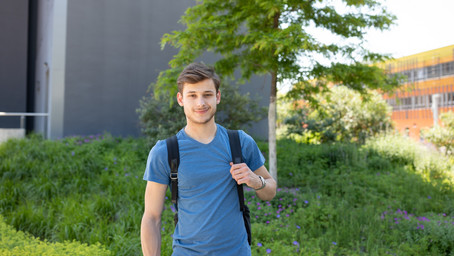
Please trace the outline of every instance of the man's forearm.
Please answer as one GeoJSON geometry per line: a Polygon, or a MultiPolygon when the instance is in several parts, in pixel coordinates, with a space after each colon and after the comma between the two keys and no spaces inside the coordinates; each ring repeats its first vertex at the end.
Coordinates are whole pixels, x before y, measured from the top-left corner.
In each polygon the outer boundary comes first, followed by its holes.
{"type": "Polygon", "coordinates": [[[257,190],[256,191],[256,195],[262,200],[269,201],[273,199],[276,194],[276,186],[277,186],[275,181],[273,178],[264,179],[266,180],[266,185],[263,189],[257,190]]]}
{"type": "Polygon", "coordinates": [[[143,217],[141,225],[141,240],[143,255],[146,256],[159,256],[161,249],[161,236],[160,232],[161,226],[161,220],[154,220],[149,218],[143,217]]]}

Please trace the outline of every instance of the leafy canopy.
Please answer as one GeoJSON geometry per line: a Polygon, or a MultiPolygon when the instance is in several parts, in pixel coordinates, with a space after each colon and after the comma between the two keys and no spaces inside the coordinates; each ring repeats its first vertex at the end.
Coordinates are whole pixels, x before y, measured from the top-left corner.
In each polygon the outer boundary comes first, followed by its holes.
{"type": "Polygon", "coordinates": [[[350,42],[352,38],[361,41],[368,29],[372,28],[381,30],[388,29],[396,18],[385,11],[378,1],[371,0],[307,1],[295,0],[235,0],[231,1],[215,0],[199,0],[196,5],[187,9],[180,21],[186,29],[163,35],[161,48],[168,44],[180,50],[170,62],[171,69],[161,72],[157,82],[157,91],[164,89],[176,92],[175,81],[176,75],[182,67],[198,58],[206,51],[215,53],[221,57],[215,64],[216,71],[222,75],[233,76],[235,71],[241,70],[241,80],[250,78],[252,74],[276,74],[277,83],[288,79],[296,85],[289,95],[295,97],[306,96],[319,91],[319,87],[325,87],[327,83],[334,81],[363,92],[363,87],[389,89],[398,84],[396,81],[384,75],[382,69],[368,64],[384,60],[386,56],[370,52],[357,43],[350,42]],[[320,42],[310,30],[314,28],[329,32],[340,40],[328,43],[320,42]],[[319,86],[312,86],[308,81],[318,79],[319,86]],[[323,56],[324,61],[318,61],[316,56],[323,56]]]}

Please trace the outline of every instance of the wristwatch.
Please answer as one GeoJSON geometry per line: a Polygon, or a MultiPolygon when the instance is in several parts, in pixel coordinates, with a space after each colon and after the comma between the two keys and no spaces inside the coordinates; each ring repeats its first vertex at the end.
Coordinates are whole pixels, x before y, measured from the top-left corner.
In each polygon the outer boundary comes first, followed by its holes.
{"type": "Polygon", "coordinates": [[[259,188],[255,189],[256,191],[259,190],[263,189],[266,185],[266,181],[263,177],[258,175],[258,176],[262,183],[262,186],[259,188]]]}

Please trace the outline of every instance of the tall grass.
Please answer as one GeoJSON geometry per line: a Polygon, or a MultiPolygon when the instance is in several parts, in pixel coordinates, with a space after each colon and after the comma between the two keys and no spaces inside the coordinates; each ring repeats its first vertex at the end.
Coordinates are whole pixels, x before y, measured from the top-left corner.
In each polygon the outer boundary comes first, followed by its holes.
{"type": "Polygon", "coordinates": [[[140,255],[140,240],[139,235],[140,217],[143,212],[143,196],[145,185],[142,178],[149,146],[142,140],[113,138],[107,135],[98,135],[84,138],[80,137],[67,138],[59,141],[50,141],[34,136],[26,140],[12,140],[0,146],[0,214],[4,216],[7,222],[19,230],[27,231],[37,237],[51,241],[70,241],[75,240],[91,244],[99,242],[107,247],[116,255],[140,255]]]}
{"type": "MultiPolygon", "coordinates": [[[[270,202],[264,202],[255,197],[255,193],[247,189],[245,199],[252,211],[253,233],[253,255],[444,255],[454,255],[454,193],[452,183],[452,160],[430,152],[403,138],[390,136],[384,136],[369,141],[363,146],[347,144],[319,145],[306,145],[283,139],[278,142],[279,188],[276,198],[270,202]]],[[[47,141],[36,135],[24,140],[12,140],[0,146],[0,212],[7,224],[40,238],[55,242],[76,240],[88,244],[101,243],[115,255],[140,255],[140,222],[143,211],[143,198],[145,183],[142,178],[149,147],[143,139],[122,139],[104,135],[88,137],[74,137],[56,141],[47,141]]],[[[162,237],[163,255],[171,255],[171,235],[173,231],[172,208],[168,199],[163,216],[162,237]]],[[[259,146],[266,156],[267,147],[265,142],[259,142],[259,146]]]]}

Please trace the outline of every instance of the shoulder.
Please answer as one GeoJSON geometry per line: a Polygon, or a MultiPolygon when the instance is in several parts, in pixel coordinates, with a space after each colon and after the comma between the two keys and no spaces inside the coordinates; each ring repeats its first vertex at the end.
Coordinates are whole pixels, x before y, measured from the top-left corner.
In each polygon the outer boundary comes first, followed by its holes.
{"type": "Polygon", "coordinates": [[[149,156],[149,157],[154,158],[160,159],[165,157],[166,161],[167,159],[167,147],[166,140],[159,140],[153,147],[150,151],[149,156]]]}
{"type": "Polygon", "coordinates": [[[240,140],[243,147],[250,145],[256,145],[256,143],[254,139],[248,134],[242,130],[238,130],[240,140]]]}
{"type": "Polygon", "coordinates": [[[242,130],[238,130],[238,131],[240,138],[241,139],[254,141],[255,140],[251,137],[253,136],[251,136],[242,130]]]}
{"type": "MultiPolygon", "coordinates": [[[[242,130],[233,130],[238,132],[240,140],[243,141],[243,140],[254,141],[254,139],[248,134],[242,130]]],[[[226,128],[221,125],[217,124],[219,130],[221,134],[225,135],[223,136],[228,136],[228,130],[230,130],[226,128]]]]}

